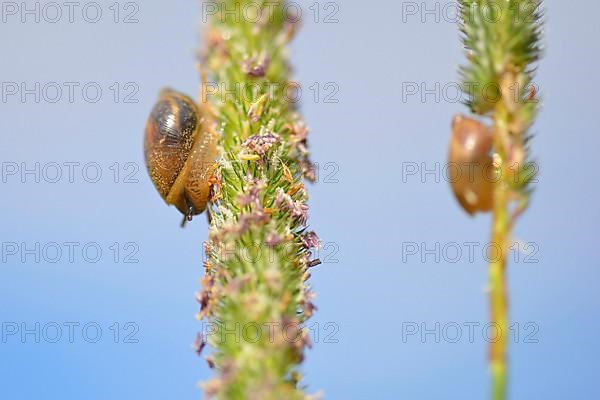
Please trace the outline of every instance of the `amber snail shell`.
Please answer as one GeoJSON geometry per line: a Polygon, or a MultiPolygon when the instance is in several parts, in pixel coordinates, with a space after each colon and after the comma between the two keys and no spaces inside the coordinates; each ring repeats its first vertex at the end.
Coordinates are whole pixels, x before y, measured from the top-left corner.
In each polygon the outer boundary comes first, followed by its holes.
{"type": "Polygon", "coordinates": [[[170,89],[163,89],[147,120],[144,138],[144,152],[146,164],[151,179],[166,204],[173,205],[188,219],[205,211],[210,193],[210,185],[209,181],[217,154],[216,135],[206,127],[199,107],[190,97],[170,89]]]}
{"type": "Polygon", "coordinates": [[[479,121],[463,116],[457,116],[453,119],[452,128],[452,134],[449,151],[449,170],[451,166],[459,172],[449,179],[455,196],[462,207],[471,216],[477,212],[487,212],[493,208],[494,167],[491,152],[493,141],[493,135],[490,129],[479,121]]]}

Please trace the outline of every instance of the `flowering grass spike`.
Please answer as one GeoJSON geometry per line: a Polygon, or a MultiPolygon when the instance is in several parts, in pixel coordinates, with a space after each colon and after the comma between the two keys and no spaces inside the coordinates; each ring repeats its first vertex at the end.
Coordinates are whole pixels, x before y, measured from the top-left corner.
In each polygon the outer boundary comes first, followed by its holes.
{"type": "Polygon", "coordinates": [[[291,86],[287,45],[297,31],[297,22],[290,20],[283,1],[236,1],[219,3],[222,10],[256,10],[259,4],[260,11],[255,15],[224,13],[214,15],[205,33],[206,45],[201,57],[202,84],[201,99],[206,125],[219,136],[219,158],[214,168],[209,206],[210,229],[202,290],[198,297],[201,318],[206,318],[215,328],[210,337],[198,337],[197,348],[200,352],[207,342],[216,350],[208,358],[209,365],[216,370],[215,378],[202,384],[207,397],[222,399],[308,399],[300,385],[298,367],[310,342],[304,325],[315,309],[312,293],[307,283],[310,268],[320,263],[311,253],[320,245],[317,235],[307,229],[308,197],[304,181],[314,181],[315,173],[308,156],[307,129],[294,106],[287,98],[285,89],[291,86]]]}

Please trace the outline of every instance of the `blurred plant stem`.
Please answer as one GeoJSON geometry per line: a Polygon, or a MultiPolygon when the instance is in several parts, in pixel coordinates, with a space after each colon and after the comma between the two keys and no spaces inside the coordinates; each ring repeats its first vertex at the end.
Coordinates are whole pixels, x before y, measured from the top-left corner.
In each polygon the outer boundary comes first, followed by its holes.
{"type": "Polygon", "coordinates": [[[205,47],[200,57],[202,76],[201,104],[207,128],[219,135],[219,158],[215,166],[209,211],[210,229],[202,292],[197,296],[201,307],[199,318],[206,318],[213,327],[210,337],[199,337],[197,345],[200,352],[207,341],[216,351],[206,359],[217,375],[203,385],[207,397],[228,400],[258,399],[263,400],[291,400],[308,398],[299,384],[301,378],[298,369],[310,340],[304,323],[313,314],[312,293],[307,283],[310,268],[321,262],[312,258],[312,251],[320,245],[317,235],[307,229],[308,207],[304,180],[314,181],[315,171],[308,157],[306,128],[285,90],[291,87],[287,45],[297,30],[297,22],[286,19],[285,1],[230,0],[214,3],[218,10],[229,10],[214,13],[204,34],[205,47]]]}
{"type": "MultiPolygon", "coordinates": [[[[506,270],[507,263],[506,256],[509,252],[510,233],[510,217],[508,211],[508,192],[506,183],[501,178],[494,186],[494,203],[491,241],[500,252],[498,257],[491,257],[489,268],[489,290],[491,322],[499,329],[500,335],[497,341],[490,343],[489,355],[490,359],[490,367],[493,380],[492,385],[492,399],[497,400],[506,399],[507,375],[508,366],[507,361],[507,338],[509,330],[508,301],[506,270]]],[[[501,106],[499,106],[500,111],[495,114],[500,118],[496,128],[496,132],[503,128],[506,120],[502,118],[501,106]]],[[[502,176],[507,177],[509,172],[504,163],[499,166],[502,176]]],[[[500,143],[496,143],[494,147],[499,149],[500,143]]],[[[501,135],[495,135],[496,140],[501,135]]]]}
{"type": "Polygon", "coordinates": [[[497,257],[490,257],[489,276],[489,292],[491,321],[498,329],[499,339],[490,344],[489,354],[492,379],[491,391],[493,400],[504,400],[507,396],[508,369],[507,350],[509,332],[508,299],[506,272],[512,229],[517,219],[527,208],[536,169],[534,163],[529,160],[529,129],[534,122],[538,106],[537,93],[533,84],[533,64],[539,60],[541,27],[541,0],[460,0],[462,22],[461,27],[462,36],[467,53],[468,63],[461,68],[464,90],[469,97],[467,103],[472,113],[492,119],[494,167],[497,179],[493,181],[493,219],[491,243],[499,253],[497,257]]]}

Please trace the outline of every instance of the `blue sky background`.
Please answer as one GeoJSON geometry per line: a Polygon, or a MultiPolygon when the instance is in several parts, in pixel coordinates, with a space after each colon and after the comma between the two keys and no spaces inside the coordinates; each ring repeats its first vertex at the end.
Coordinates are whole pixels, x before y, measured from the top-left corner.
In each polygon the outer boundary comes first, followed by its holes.
{"type": "MultiPolygon", "coordinates": [[[[146,118],[160,88],[168,85],[196,96],[198,83],[194,53],[199,42],[200,2],[178,1],[140,1],[132,24],[115,23],[111,2],[99,1],[103,16],[97,24],[85,22],[78,7],[70,24],[66,14],[56,23],[4,14],[0,27],[0,74],[5,95],[10,82],[45,85],[50,82],[95,82],[104,90],[98,103],[86,102],[77,88],[71,104],[66,91],[57,103],[10,95],[0,103],[0,158],[4,173],[0,185],[0,241],[4,247],[0,267],[0,397],[8,399],[199,399],[198,382],[211,376],[206,364],[190,348],[200,324],[193,317],[198,308],[193,297],[203,273],[200,260],[207,227],[202,217],[182,231],[177,210],[165,207],[143,169],[142,133],[146,118]],[[65,252],[52,264],[54,242],[65,251],[64,242],[78,242],[72,263],[65,252]],[[47,249],[40,262],[23,252],[22,245],[47,249]],[[36,323],[46,330],[37,344],[33,333],[21,338],[21,328],[34,329],[36,323]],[[97,263],[86,261],[80,250],[88,243],[88,260],[99,247],[103,254],[97,263]],[[40,183],[31,174],[20,177],[21,167],[33,168],[40,163],[40,183]],[[62,327],[62,338],[51,344],[54,322],[62,327]],[[123,103],[124,96],[137,87],[136,103],[123,103]],[[54,163],[61,165],[62,178],[52,184],[54,163]],[[70,183],[66,163],[78,163],[70,183]],[[65,323],[76,323],[72,344],[65,323]],[[97,343],[89,343],[95,336],[94,326],[103,330],[97,343]],[[97,183],[92,182],[97,166],[103,174],[97,183]],[[113,98],[115,81],[121,89],[116,103],[113,98]],[[125,263],[125,256],[132,252],[137,263],[125,263]],[[15,164],[19,169],[18,175],[6,175],[15,164]]],[[[403,162],[432,167],[445,161],[451,117],[466,108],[450,99],[412,96],[403,101],[402,86],[410,81],[432,87],[457,81],[457,66],[464,61],[455,24],[433,15],[402,15],[407,1],[338,1],[337,23],[324,24],[323,17],[336,10],[321,2],[318,23],[308,2],[300,2],[306,21],[292,48],[297,80],[304,84],[302,111],[312,130],[311,145],[314,160],[322,165],[320,184],[311,187],[311,225],[329,245],[320,256],[328,261],[312,273],[319,310],[312,322],[321,334],[303,368],[310,391],[324,390],[327,399],[481,399],[487,396],[486,344],[481,327],[487,323],[486,264],[479,251],[471,261],[464,253],[458,261],[403,255],[403,243],[423,243],[429,249],[454,243],[487,242],[490,216],[467,217],[458,207],[446,182],[418,176],[403,177],[403,162]],[[456,343],[418,335],[402,340],[402,330],[409,322],[429,328],[463,325],[463,337],[456,343]],[[316,82],[322,90],[329,81],[339,86],[338,103],[315,101],[309,88],[316,82]],[[337,343],[324,343],[326,323],[335,323],[337,343]],[[464,323],[478,323],[472,344],[464,323]]],[[[600,319],[598,230],[600,193],[597,182],[599,55],[600,3],[589,0],[566,2],[546,1],[546,53],[536,79],[543,101],[532,149],[542,169],[531,208],[517,226],[516,238],[535,245],[537,262],[513,261],[510,268],[511,321],[519,323],[519,341],[510,345],[512,399],[599,399],[597,377],[600,319]],[[534,326],[536,343],[525,343],[534,326]]],[[[118,21],[137,9],[122,3],[118,21]]],[[[451,10],[441,1],[440,13],[451,10]]],[[[432,10],[436,2],[424,2],[432,10]]]]}

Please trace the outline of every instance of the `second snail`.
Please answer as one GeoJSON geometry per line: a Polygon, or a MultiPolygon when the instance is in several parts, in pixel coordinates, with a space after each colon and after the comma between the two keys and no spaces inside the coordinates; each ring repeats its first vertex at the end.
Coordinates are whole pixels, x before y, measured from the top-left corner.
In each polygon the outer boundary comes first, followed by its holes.
{"type": "Polygon", "coordinates": [[[490,212],[493,207],[493,184],[495,180],[496,172],[492,154],[493,134],[489,128],[479,121],[462,115],[454,116],[452,127],[452,134],[449,149],[449,166],[456,170],[456,175],[450,179],[452,189],[455,196],[461,206],[468,214],[473,215],[477,212],[490,212]]]}

